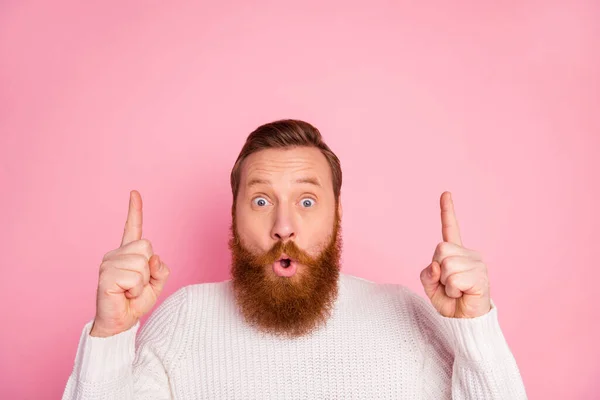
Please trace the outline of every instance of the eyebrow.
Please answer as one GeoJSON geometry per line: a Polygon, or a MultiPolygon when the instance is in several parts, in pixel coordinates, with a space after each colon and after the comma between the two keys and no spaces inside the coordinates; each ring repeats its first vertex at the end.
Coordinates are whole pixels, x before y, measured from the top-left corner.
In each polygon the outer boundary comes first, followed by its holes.
{"type": "MultiPolygon", "coordinates": [[[[322,186],[317,178],[313,177],[303,177],[305,178],[300,178],[294,181],[294,183],[302,184],[303,183],[310,184],[318,187],[321,188],[322,186]]],[[[271,186],[273,184],[268,180],[258,178],[254,178],[248,181],[247,187],[251,187],[253,186],[262,184],[271,186]]]]}

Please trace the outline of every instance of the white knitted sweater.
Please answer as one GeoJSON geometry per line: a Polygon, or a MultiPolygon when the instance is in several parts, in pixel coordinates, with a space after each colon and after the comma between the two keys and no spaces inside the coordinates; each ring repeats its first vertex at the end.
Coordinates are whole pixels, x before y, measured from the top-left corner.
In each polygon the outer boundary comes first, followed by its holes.
{"type": "Polygon", "coordinates": [[[398,284],[379,284],[340,272],[338,296],[331,317],[325,326],[306,337],[286,339],[259,333],[246,325],[236,307],[230,280],[185,286],[167,298],[151,315],[138,335],[139,323],[127,331],[107,338],[90,337],[89,332],[93,321],[89,321],[83,329],[73,369],[66,385],[63,400],[72,399],[489,399],[515,400],[526,399],[526,393],[517,365],[500,329],[495,304],[488,314],[472,319],[444,318],[424,299],[398,284]]]}

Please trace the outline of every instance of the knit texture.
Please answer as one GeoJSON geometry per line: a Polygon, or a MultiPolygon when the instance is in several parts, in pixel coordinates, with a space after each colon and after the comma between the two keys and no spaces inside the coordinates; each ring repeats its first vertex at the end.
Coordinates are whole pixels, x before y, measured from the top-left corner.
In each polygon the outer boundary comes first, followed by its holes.
{"type": "Polygon", "coordinates": [[[107,338],[89,337],[92,320],[83,328],[73,370],[66,385],[62,400],[79,399],[485,399],[519,400],[527,398],[518,367],[499,326],[496,305],[485,315],[471,319],[446,318],[440,315],[428,301],[399,284],[380,284],[340,272],[338,296],[331,317],[325,326],[305,337],[286,339],[258,332],[246,324],[236,306],[231,280],[185,286],[167,298],[152,314],[139,332],[139,322],[129,330],[107,338]]]}

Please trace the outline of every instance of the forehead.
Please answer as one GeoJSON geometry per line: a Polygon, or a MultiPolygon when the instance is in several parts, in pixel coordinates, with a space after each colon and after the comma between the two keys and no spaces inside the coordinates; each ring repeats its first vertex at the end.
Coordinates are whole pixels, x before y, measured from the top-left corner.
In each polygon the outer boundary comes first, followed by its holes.
{"type": "Polygon", "coordinates": [[[331,170],[326,158],[318,148],[310,147],[292,147],[290,148],[272,148],[259,151],[252,154],[245,159],[241,168],[241,186],[245,187],[250,180],[263,178],[272,180],[285,179],[309,178],[313,177],[317,179],[323,187],[327,188],[332,186],[331,177],[331,170]]]}

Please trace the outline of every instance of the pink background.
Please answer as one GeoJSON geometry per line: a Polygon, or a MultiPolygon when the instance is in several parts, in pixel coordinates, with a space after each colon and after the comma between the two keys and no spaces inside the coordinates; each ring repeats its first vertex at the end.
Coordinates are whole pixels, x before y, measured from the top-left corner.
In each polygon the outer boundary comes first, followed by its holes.
{"type": "Polygon", "coordinates": [[[162,300],[183,285],[229,278],[227,241],[231,200],[228,174],[247,134],[260,124],[280,118],[301,118],[316,125],[342,161],[345,247],[343,271],[379,282],[401,282],[422,295],[419,276],[441,238],[438,200],[443,190],[452,190],[465,246],[484,253],[503,330],[517,360],[531,399],[597,399],[600,394],[600,328],[598,306],[598,253],[600,145],[600,8],[597,2],[459,2],[378,2],[314,2],[284,6],[279,2],[221,2],[214,6],[152,2],[97,4],[4,1],[0,7],[0,269],[0,398],[59,399],[72,367],[81,329],[94,315],[98,266],[103,254],[119,245],[131,189],[139,189],[145,202],[144,235],[174,271],[162,300]]]}

